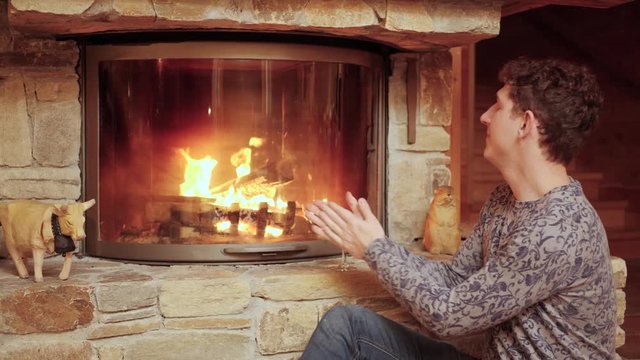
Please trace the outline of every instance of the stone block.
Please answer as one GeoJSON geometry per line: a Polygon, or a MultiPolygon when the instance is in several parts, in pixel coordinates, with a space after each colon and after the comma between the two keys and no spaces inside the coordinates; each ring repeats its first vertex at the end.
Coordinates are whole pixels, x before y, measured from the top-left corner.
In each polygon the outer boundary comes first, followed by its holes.
{"type": "Polygon", "coordinates": [[[387,0],[364,0],[365,3],[369,6],[375,11],[376,15],[379,19],[384,19],[386,18],[387,6],[387,0]]]}
{"type": "Polygon", "coordinates": [[[35,111],[34,130],[33,156],[39,164],[47,166],[53,166],[62,167],[77,164],[79,160],[80,145],[81,137],[81,120],[80,103],[76,100],[71,101],[57,102],[47,102],[39,103],[35,111]]]}
{"type": "Polygon", "coordinates": [[[217,317],[193,317],[191,318],[169,318],[164,320],[164,327],[168,329],[245,329],[250,328],[254,320],[250,318],[239,318],[217,317]]]}
{"type": "Polygon", "coordinates": [[[79,89],[78,78],[71,78],[61,78],[45,79],[37,82],[35,86],[36,94],[36,99],[39,101],[60,101],[79,100],[79,89]]]}
{"type": "Polygon", "coordinates": [[[59,199],[74,200],[79,198],[81,194],[81,184],[68,183],[63,181],[35,180],[0,180],[0,198],[13,199],[59,199]]]}
{"type": "Polygon", "coordinates": [[[94,2],[94,0],[76,0],[54,1],[26,0],[9,0],[9,4],[16,10],[13,11],[30,11],[42,13],[60,14],[67,15],[80,15],[88,9],[94,2]]]}
{"type": "Polygon", "coordinates": [[[80,185],[80,171],[77,164],[63,168],[38,167],[18,168],[0,168],[0,181],[7,180],[53,180],[76,185],[80,185]]]}
{"type": "Polygon", "coordinates": [[[280,1],[258,0],[253,2],[255,16],[257,22],[272,24],[288,24],[292,25],[301,24],[305,5],[309,2],[306,0],[280,1]]]}
{"type": "Polygon", "coordinates": [[[452,61],[451,54],[447,51],[439,51],[420,55],[420,95],[419,102],[418,123],[427,126],[450,126],[452,118],[452,106],[453,96],[452,92],[453,80],[452,61]]]}
{"type": "Polygon", "coordinates": [[[423,236],[425,219],[426,219],[427,207],[425,204],[425,209],[418,213],[410,211],[398,211],[393,213],[393,216],[389,216],[388,221],[389,230],[388,231],[390,238],[399,243],[405,245],[409,245],[413,244],[414,240],[423,236]]]}
{"type": "Polygon", "coordinates": [[[388,169],[388,190],[387,207],[388,233],[393,240],[400,242],[406,242],[416,237],[421,236],[428,207],[428,200],[432,193],[426,154],[407,152],[393,152],[389,154],[388,169]]]}
{"type": "Polygon", "coordinates": [[[252,348],[255,340],[244,334],[226,332],[204,333],[200,331],[177,331],[152,334],[146,334],[131,341],[124,351],[124,360],[149,360],[166,359],[170,354],[174,354],[175,358],[196,360],[201,359],[231,360],[254,359],[252,348]]]}
{"type": "MultiPolygon", "coordinates": [[[[430,168],[429,174],[429,178],[431,182],[432,193],[433,190],[439,187],[445,186],[449,186],[451,183],[451,172],[449,168],[445,166],[435,166],[430,168]]],[[[428,202],[431,203],[431,201],[428,202]]]]}
{"type": "Polygon", "coordinates": [[[24,339],[11,342],[3,346],[0,352],[0,360],[31,360],[36,359],[59,360],[89,360],[93,359],[92,348],[90,342],[74,340],[58,341],[40,339],[36,342],[31,339],[24,339]]]}
{"type": "Polygon", "coordinates": [[[162,318],[158,316],[151,318],[138,320],[104,324],[96,324],[87,336],[87,339],[93,340],[120,336],[124,336],[143,333],[162,328],[162,318]]]}
{"type": "Polygon", "coordinates": [[[18,68],[24,75],[25,83],[36,81],[37,82],[49,75],[60,76],[70,76],[77,77],[77,73],[75,68],[78,63],[79,57],[79,49],[75,41],[70,40],[62,41],[49,38],[38,38],[16,32],[12,32],[12,38],[13,50],[8,57],[0,57],[0,63],[6,68],[18,68]]]}
{"type": "Polygon", "coordinates": [[[187,317],[238,314],[248,306],[251,298],[250,283],[236,275],[235,277],[204,279],[164,280],[160,288],[159,300],[161,313],[167,318],[174,317],[187,317]]]}
{"type": "Polygon", "coordinates": [[[612,268],[615,288],[623,288],[626,286],[627,272],[626,262],[621,258],[611,256],[611,262],[612,268]]]}
{"type": "Polygon", "coordinates": [[[70,285],[33,285],[26,288],[16,289],[0,293],[0,333],[17,334],[44,333],[54,333],[70,331],[88,324],[92,321],[94,308],[90,298],[90,289],[84,286],[70,285]]]}
{"type": "Polygon", "coordinates": [[[20,167],[29,166],[32,161],[31,151],[32,145],[32,140],[26,102],[24,86],[22,79],[18,77],[10,77],[0,81],[0,107],[2,110],[0,113],[0,166],[9,166],[20,167]]]}
{"type": "Polygon", "coordinates": [[[357,268],[348,272],[340,272],[328,267],[307,267],[290,265],[270,268],[253,272],[252,273],[256,280],[253,295],[267,299],[279,301],[290,300],[312,300],[345,297],[357,297],[378,296],[387,294],[378,281],[376,275],[367,268],[357,268]]]}
{"type": "Polygon", "coordinates": [[[158,19],[178,21],[200,21],[223,20],[228,24],[232,22],[242,22],[250,24],[255,22],[253,11],[249,3],[230,0],[222,0],[213,2],[205,1],[187,1],[178,2],[170,0],[154,0],[154,8],[158,19]]]}
{"type": "Polygon", "coordinates": [[[389,0],[387,2],[387,9],[385,27],[386,28],[394,31],[405,30],[422,33],[429,33],[434,31],[433,19],[425,6],[425,2],[421,1],[389,0]]]}
{"type": "Polygon", "coordinates": [[[615,340],[615,347],[618,348],[624,345],[625,343],[625,331],[619,326],[618,325],[616,329],[615,340]]]}
{"type": "Polygon", "coordinates": [[[113,11],[117,12],[121,16],[144,17],[155,17],[154,5],[152,0],[113,0],[112,5],[113,11]]]}
{"type": "Polygon", "coordinates": [[[159,315],[159,311],[157,307],[149,307],[127,311],[111,313],[101,313],[98,320],[102,323],[113,323],[140,319],[147,318],[159,315]]]}
{"type": "Polygon", "coordinates": [[[407,124],[408,117],[407,100],[407,89],[406,80],[407,62],[405,56],[393,55],[391,59],[393,68],[391,76],[389,79],[388,107],[389,117],[389,123],[398,125],[407,124]]]}
{"type": "Polygon", "coordinates": [[[444,128],[440,126],[416,126],[416,140],[414,144],[407,143],[407,125],[401,125],[389,124],[388,135],[388,145],[390,151],[397,150],[416,152],[425,152],[446,151],[450,149],[450,136],[444,128]]]}
{"type": "Polygon", "coordinates": [[[98,353],[98,360],[122,360],[123,356],[123,349],[117,346],[103,345],[97,345],[96,349],[98,353]]]}
{"type": "Polygon", "coordinates": [[[493,1],[477,1],[430,1],[424,2],[426,8],[433,20],[433,25],[436,31],[444,33],[461,32],[493,34],[495,35],[499,34],[499,26],[501,18],[501,3],[493,1]]]}
{"type": "Polygon", "coordinates": [[[124,281],[122,282],[115,282],[97,285],[95,290],[97,309],[103,312],[115,312],[132,310],[157,305],[158,290],[156,284],[150,281],[124,281]]]}
{"type": "Polygon", "coordinates": [[[617,323],[618,325],[622,325],[624,321],[624,318],[626,310],[626,295],[624,291],[620,289],[616,289],[616,311],[617,323]]]}
{"type": "Polygon", "coordinates": [[[304,25],[313,27],[334,28],[352,28],[378,25],[379,21],[374,10],[362,0],[308,0],[304,10],[304,25]]]}
{"type": "Polygon", "coordinates": [[[295,351],[300,351],[304,349],[318,322],[318,316],[317,307],[312,303],[293,303],[279,304],[269,304],[260,318],[258,326],[257,344],[260,354],[265,355],[290,352],[295,351]]]}

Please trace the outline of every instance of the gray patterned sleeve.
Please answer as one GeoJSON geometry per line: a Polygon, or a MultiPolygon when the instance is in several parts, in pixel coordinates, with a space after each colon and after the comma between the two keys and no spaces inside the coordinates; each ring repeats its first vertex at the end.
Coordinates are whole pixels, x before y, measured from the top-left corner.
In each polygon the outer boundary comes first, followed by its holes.
{"type": "MultiPolygon", "coordinates": [[[[439,336],[446,337],[464,335],[483,330],[517,315],[525,308],[548,296],[569,272],[571,257],[563,250],[564,236],[560,234],[549,235],[549,220],[539,220],[544,222],[535,233],[530,228],[514,229],[508,242],[479,270],[465,278],[477,259],[479,239],[473,238],[471,243],[466,243],[456,255],[451,265],[441,265],[425,260],[430,270],[417,273],[408,265],[414,262],[414,256],[397,244],[387,239],[378,239],[368,248],[365,257],[371,268],[376,271],[381,281],[404,306],[424,325],[439,336]],[[452,267],[458,270],[461,281],[452,282],[447,274],[452,267]]],[[[559,230],[552,226],[552,230],[559,230]]]]}

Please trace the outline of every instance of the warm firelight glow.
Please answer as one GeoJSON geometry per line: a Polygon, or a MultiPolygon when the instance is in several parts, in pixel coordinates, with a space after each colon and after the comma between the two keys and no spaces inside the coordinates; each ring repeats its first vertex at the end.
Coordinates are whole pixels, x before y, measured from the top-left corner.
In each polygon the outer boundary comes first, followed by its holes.
{"type": "Polygon", "coordinates": [[[217,232],[228,232],[231,226],[231,222],[228,220],[226,221],[222,221],[215,224],[217,232]]]}
{"type": "Polygon", "coordinates": [[[249,141],[249,145],[253,147],[261,147],[264,143],[264,139],[256,137],[251,137],[249,141]]]}
{"type": "Polygon", "coordinates": [[[265,230],[265,235],[274,237],[278,237],[282,235],[283,231],[283,229],[277,227],[271,226],[267,226],[265,230]]]}
{"type": "MultiPolygon", "coordinates": [[[[268,225],[265,229],[265,236],[270,237],[278,237],[282,235],[284,230],[278,227],[268,225]]],[[[230,232],[229,231],[231,227],[231,222],[228,220],[222,221],[215,224],[217,232],[222,233],[230,232]]],[[[241,233],[251,232],[252,230],[255,231],[255,228],[249,224],[245,222],[241,221],[238,225],[238,231],[241,233]]]]}
{"type": "MultiPolygon", "coordinates": [[[[249,142],[250,147],[246,147],[233,154],[230,159],[231,164],[236,168],[236,179],[227,183],[228,189],[225,185],[221,191],[221,186],[215,187],[210,184],[213,170],[218,162],[209,155],[201,159],[193,159],[186,150],[180,149],[181,155],[185,158],[186,162],[184,177],[184,181],[180,186],[180,196],[192,196],[212,199],[214,205],[229,208],[234,204],[238,204],[240,209],[259,210],[261,203],[267,203],[270,212],[287,213],[287,201],[277,196],[277,186],[268,183],[259,177],[251,177],[252,166],[251,161],[252,152],[251,148],[258,148],[264,144],[264,139],[252,137],[249,142]],[[215,193],[211,190],[217,188],[215,193]]],[[[282,235],[284,230],[278,227],[267,225],[265,229],[265,236],[278,237],[282,235]]],[[[240,221],[237,228],[240,233],[256,233],[255,225],[250,224],[240,221]]],[[[231,222],[227,220],[215,224],[216,230],[221,233],[228,232],[231,227],[231,222]]]]}
{"type": "Polygon", "coordinates": [[[243,148],[231,156],[231,161],[232,165],[236,167],[236,174],[238,178],[251,174],[251,153],[252,153],[250,148],[243,148]]]}

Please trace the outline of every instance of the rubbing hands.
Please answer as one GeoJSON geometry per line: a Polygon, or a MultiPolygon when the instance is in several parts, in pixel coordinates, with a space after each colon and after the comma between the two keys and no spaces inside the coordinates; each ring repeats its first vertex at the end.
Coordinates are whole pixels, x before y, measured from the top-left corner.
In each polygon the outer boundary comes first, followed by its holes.
{"type": "Polygon", "coordinates": [[[334,202],[316,201],[305,205],[305,216],[310,221],[312,231],[322,238],[330,241],[356,258],[362,258],[368,246],[375,240],[385,236],[384,230],[372,211],[367,201],[363,198],[357,199],[349,192],[347,192],[346,198],[349,209],[344,208],[334,202]]]}

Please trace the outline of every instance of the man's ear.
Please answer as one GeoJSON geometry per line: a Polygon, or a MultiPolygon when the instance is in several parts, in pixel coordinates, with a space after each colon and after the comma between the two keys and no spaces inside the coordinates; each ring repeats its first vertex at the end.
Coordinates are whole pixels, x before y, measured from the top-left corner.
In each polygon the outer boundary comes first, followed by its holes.
{"type": "Polygon", "coordinates": [[[535,115],[531,110],[528,110],[523,113],[520,127],[518,130],[518,134],[520,138],[522,138],[533,135],[533,133],[537,133],[537,127],[538,121],[535,115]]]}

